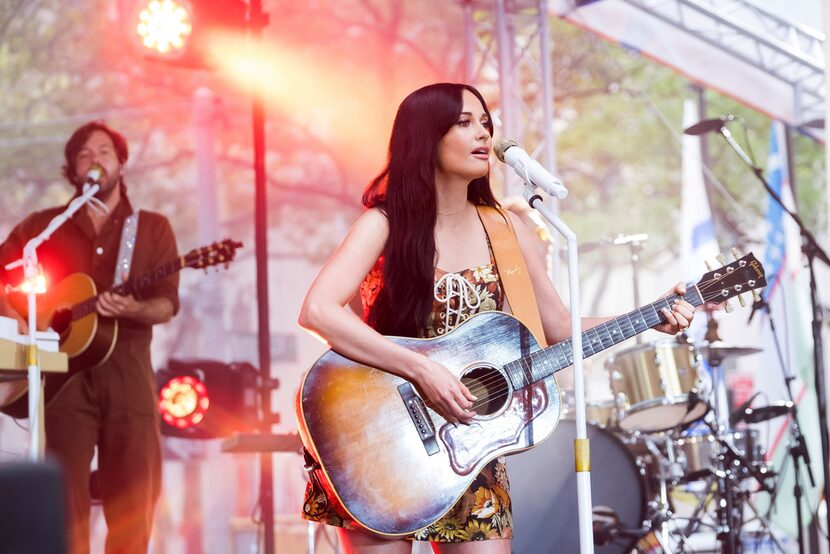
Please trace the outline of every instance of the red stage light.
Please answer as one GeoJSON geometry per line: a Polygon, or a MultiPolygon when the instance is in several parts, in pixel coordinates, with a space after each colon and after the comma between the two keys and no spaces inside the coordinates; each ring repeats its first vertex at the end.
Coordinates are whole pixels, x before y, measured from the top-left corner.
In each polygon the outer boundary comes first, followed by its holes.
{"type": "Polygon", "coordinates": [[[141,0],[128,19],[130,27],[129,33],[138,49],[149,59],[196,69],[211,69],[215,67],[210,48],[218,35],[244,36],[247,25],[247,3],[243,0],[141,0]]]}
{"type": "Polygon", "coordinates": [[[163,435],[194,439],[207,439],[228,436],[236,432],[247,432],[253,430],[257,424],[258,371],[253,366],[244,362],[226,364],[218,361],[193,359],[184,360],[170,359],[167,368],[161,368],[156,373],[159,409],[161,416],[161,430],[163,435]]]}
{"type": "Polygon", "coordinates": [[[177,376],[166,382],[159,392],[159,407],[163,419],[168,425],[180,429],[184,429],[196,425],[202,421],[210,405],[210,401],[206,386],[202,382],[191,376],[177,376]]]}
{"type": "Polygon", "coordinates": [[[163,55],[177,55],[183,51],[186,42],[192,31],[189,9],[184,5],[173,0],[152,0],[146,7],[139,12],[139,22],[136,28],[144,46],[163,55]]]}

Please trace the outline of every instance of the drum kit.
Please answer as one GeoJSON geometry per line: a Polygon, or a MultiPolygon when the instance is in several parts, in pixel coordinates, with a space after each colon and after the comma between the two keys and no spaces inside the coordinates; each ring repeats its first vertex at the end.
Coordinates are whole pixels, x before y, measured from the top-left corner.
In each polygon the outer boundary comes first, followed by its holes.
{"type": "MultiPolygon", "coordinates": [[[[616,353],[606,361],[604,372],[612,398],[600,401],[589,400],[586,407],[591,454],[591,483],[593,510],[594,549],[598,554],[715,552],[726,554],[740,554],[751,538],[763,537],[775,552],[787,552],[769,523],[752,502],[755,493],[774,493],[776,473],[755,430],[745,426],[791,413],[791,403],[750,409],[752,399],[729,414],[722,362],[757,353],[762,349],[726,344],[718,337],[716,320],[707,312],[709,327],[704,340],[695,345],[685,336],[637,344],[616,353]]],[[[573,470],[572,445],[576,435],[572,394],[563,390],[563,418],[552,436],[527,454],[508,458],[514,521],[521,526],[513,540],[514,553],[579,553],[576,476],[573,470]]],[[[632,247],[632,261],[636,262],[643,240],[627,241],[632,247]]],[[[636,302],[637,268],[634,264],[636,302]]]]}
{"type": "MultiPolygon", "coordinates": [[[[763,421],[789,413],[787,403],[755,409],[741,406],[725,419],[718,392],[725,389],[720,370],[721,361],[761,351],[756,348],[731,346],[715,340],[696,347],[680,334],[679,338],[638,344],[614,354],[605,364],[613,400],[589,401],[586,407],[591,454],[591,469],[595,552],[600,554],[721,552],[730,554],[743,552],[740,539],[747,512],[755,523],[752,533],[763,533],[778,548],[777,552],[786,552],[765,518],[753,505],[751,497],[756,492],[773,492],[775,471],[767,461],[756,430],[735,426],[763,421]],[[692,535],[708,531],[710,548],[703,551],[692,535]],[[711,376],[704,366],[704,358],[713,370],[711,376]],[[675,507],[679,498],[685,501],[684,506],[675,507]]],[[[509,458],[509,464],[515,520],[523,526],[514,539],[514,552],[578,552],[578,524],[576,506],[576,475],[569,470],[539,481],[538,460],[544,458],[547,468],[569,468],[573,465],[571,446],[576,435],[572,395],[566,390],[563,394],[563,417],[553,436],[533,450],[543,450],[536,459],[528,455],[509,458]]]]}

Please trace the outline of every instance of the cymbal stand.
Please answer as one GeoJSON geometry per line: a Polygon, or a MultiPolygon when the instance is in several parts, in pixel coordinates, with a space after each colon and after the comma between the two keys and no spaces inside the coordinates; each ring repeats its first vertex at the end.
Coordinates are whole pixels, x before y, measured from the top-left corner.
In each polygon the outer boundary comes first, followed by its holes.
{"type": "Polygon", "coordinates": [[[696,506],[684,530],[678,534],[681,543],[681,547],[678,554],[683,554],[685,551],[685,547],[688,542],[688,538],[697,531],[703,519],[701,515],[712,495],[711,491],[715,478],[715,474],[711,473],[706,479],[705,486],[696,506]]]}
{"type": "MultiPolygon", "coordinates": [[[[710,351],[707,361],[712,370],[715,424],[704,421],[716,438],[720,446],[720,451],[715,459],[715,467],[714,476],[717,487],[717,500],[716,535],[721,544],[723,554],[738,554],[739,550],[734,527],[734,514],[735,504],[733,494],[735,476],[727,469],[726,443],[722,438],[726,427],[725,420],[727,408],[724,404],[726,389],[721,357],[710,351]]],[[[720,339],[717,332],[717,323],[710,311],[706,339],[713,342],[720,339]]]]}
{"type": "Polygon", "coordinates": [[[667,459],[665,467],[661,469],[659,483],[660,485],[658,510],[657,515],[660,523],[659,530],[655,535],[658,541],[661,545],[665,554],[672,554],[669,541],[669,532],[668,523],[674,517],[669,504],[667,485],[667,481],[672,480],[672,475],[671,470],[675,463],[674,451],[672,441],[670,436],[666,434],[667,459]]]}
{"type": "Polygon", "coordinates": [[[673,483],[680,478],[682,471],[677,463],[672,440],[668,432],[664,435],[666,450],[666,456],[650,437],[645,437],[645,444],[648,450],[656,458],[659,468],[657,475],[659,486],[659,500],[651,500],[648,504],[650,511],[649,517],[645,524],[649,528],[654,530],[654,536],[665,554],[672,554],[670,535],[669,522],[675,519],[669,500],[667,483],[673,483]]]}
{"type": "MultiPolygon", "coordinates": [[[[648,238],[648,234],[639,234],[624,236],[621,234],[616,237],[612,241],[614,245],[630,244],[630,258],[632,270],[632,281],[634,300],[634,306],[640,306],[639,268],[641,259],[641,253],[648,238]]],[[[642,340],[642,336],[638,334],[634,340],[639,344],[642,340]]]]}
{"type": "Polygon", "coordinates": [[[744,496],[743,501],[748,505],[760,523],[765,535],[769,536],[771,540],[782,554],[787,554],[787,551],[773,530],[770,522],[757,508],[752,502],[749,496],[749,491],[743,493],[744,496]]]}

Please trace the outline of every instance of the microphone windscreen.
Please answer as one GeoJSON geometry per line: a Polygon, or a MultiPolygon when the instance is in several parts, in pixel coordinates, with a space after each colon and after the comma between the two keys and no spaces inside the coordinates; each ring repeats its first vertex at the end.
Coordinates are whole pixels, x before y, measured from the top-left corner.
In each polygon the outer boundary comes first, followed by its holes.
{"type": "Polygon", "coordinates": [[[683,130],[685,134],[694,136],[716,131],[723,127],[725,122],[733,120],[734,116],[730,115],[727,115],[716,118],[703,120],[683,130]]]}
{"type": "Polygon", "coordinates": [[[497,141],[494,147],[494,151],[497,157],[501,162],[505,162],[504,157],[504,152],[509,148],[513,146],[517,146],[516,142],[508,139],[502,138],[497,141]]]}

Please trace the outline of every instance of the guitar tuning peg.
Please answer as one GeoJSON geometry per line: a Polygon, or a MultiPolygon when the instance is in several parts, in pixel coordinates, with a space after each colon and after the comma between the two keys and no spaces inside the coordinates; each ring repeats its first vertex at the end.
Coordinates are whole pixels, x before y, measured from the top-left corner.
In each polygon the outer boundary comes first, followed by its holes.
{"type": "Polygon", "coordinates": [[[758,290],[753,290],[752,293],[752,295],[754,302],[760,302],[761,300],[761,296],[758,290]]]}
{"type": "Polygon", "coordinates": [[[726,264],[724,255],[721,253],[716,256],[717,261],[722,265],[724,265],[726,264]]]}
{"type": "Polygon", "coordinates": [[[736,261],[737,261],[743,256],[741,252],[736,247],[732,247],[731,249],[731,253],[735,260],[736,261]]]}
{"type": "Polygon", "coordinates": [[[731,313],[734,311],[734,307],[732,305],[729,301],[730,300],[726,300],[723,304],[724,304],[725,310],[727,313],[731,313]]]}
{"type": "Polygon", "coordinates": [[[743,296],[743,294],[739,294],[737,297],[740,305],[742,306],[740,307],[745,307],[747,304],[743,296]]]}
{"type": "Polygon", "coordinates": [[[708,271],[712,271],[713,269],[714,264],[710,261],[708,260],[704,260],[704,263],[708,271]]]}

